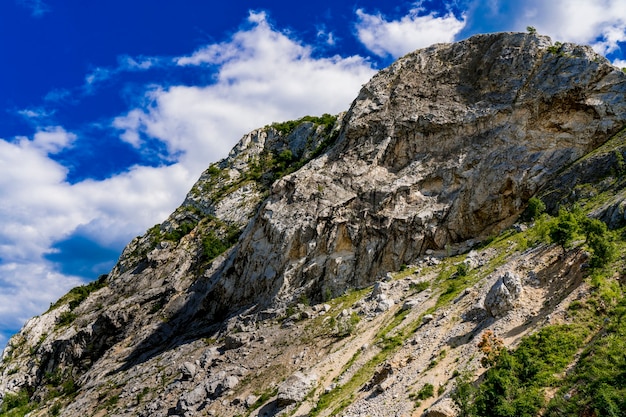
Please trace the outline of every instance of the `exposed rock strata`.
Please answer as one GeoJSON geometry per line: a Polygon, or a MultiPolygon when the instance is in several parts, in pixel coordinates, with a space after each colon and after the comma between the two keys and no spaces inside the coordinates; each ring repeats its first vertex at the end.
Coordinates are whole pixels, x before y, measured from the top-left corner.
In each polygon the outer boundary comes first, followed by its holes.
{"type": "Polygon", "coordinates": [[[511,223],[524,208],[527,200],[562,168],[596,147],[623,126],[626,119],[624,74],[588,48],[569,44],[549,51],[550,39],[538,36],[506,33],[476,36],[453,45],[441,44],[409,54],[375,76],[362,90],[347,114],[337,145],[327,154],[277,182],[225,268],[207,307],[209,314],[219,308],[220,299],[230,304],[287,300],[302,290],[319,300],[326,293],[341,294],[346,288],[363,286],[432,249],[442,249],[449,244],[485,235],[511,223]]]}
{"type": "MultiPolygon", "coordinates": [[[[344,118],[329,126],[306,122],[285,133],[269,126],[246,135],[225,160],[207,170],[171,218],[130,243],[107,280],[108,285],[73,306],[69,301],[30,321],[11,341],[0,368],[0,394],[27,391],[42,402],[54,395],[55,380],[75,381],[80,393],[61,392],[68,401],[62,415],[105,415],[104,399],[116,415],[192,415],[210,410],[231,416],[252,409],[260,394],[246,385],[246,378],[277,382],[301,369],[317,368],[321,380],[350,361],[354,353],[332,343],[350,333],[337,328],[355,316],[366,323],[352,341],[362,349],[362,361],[376,354],[376,328],[402,308],[421,325],[406,351],[415,362],[402,359],[410,374],[400,372],[376,393],[392,404],[405,383],[424,385],[418,379],[445,346],[461,346],[459,355],[473,356],[477,351],[467,342],[486,325],[505,332],[523,325],[540,309],[557,308],[540,302],[548,297],[537,287],[528,290],[543,294],[521,310],[494,321],[478,303],[485,297],[478,285],[461,294],[446,311],[431,314],[436,292],[411,292],[413,279],[380,283],[372,294],[349,306],[305,306],[387,278],[405,263],[435,268],[456,243],[466,241],[468,247],[478,239],[513,223],[527,201],[562,169],[605,141],[626,123],[626,75],[586,47],[567,44],[552,49],[548,38],[526,34],[479,35],[455,44],[439,44],[405,56],[366,84],[344,118]],[[207,255],[207,244],[228,237],[233,230],[244,232],[229,252],[207,255]],[[313,330],[328,329],[330,333],[311,340],[307,320],[314,320],[313,330]],[[286,177],[287,163],[304,163],[320,155],[286,177]],[[464,319],[455,321],[448,311],[464,319]]],[[[347,415],[385,414],[385,403],[360,402],[349,409],[347,415]]],[[[580,282],[579,269],[558,275],[571,281],[557,301],[567,298],[580,282]]],[[[466,259],[471,268],[482,269],[490,254],[474,254],[466,259]]],[[[256,415],[292,401],[268,398],[256,415]]],[[[563,185],[585,180],[574,171],[559,173],[563,185]]],[[[603,212],[621,222],[620,199],[603,212]]],[[[552,193],[555,206],[566,197],[552,193]]],[[[544,278],[549,275],[541,264],[535,266],[544,278]]],[[[531,268],[517,258],[515,268],[531,268]]],[[[414,405],[403,401],[403,410],[413,410],[414,405]]],[[[329,378],[319,382],[330,386],[329,378]]]]}

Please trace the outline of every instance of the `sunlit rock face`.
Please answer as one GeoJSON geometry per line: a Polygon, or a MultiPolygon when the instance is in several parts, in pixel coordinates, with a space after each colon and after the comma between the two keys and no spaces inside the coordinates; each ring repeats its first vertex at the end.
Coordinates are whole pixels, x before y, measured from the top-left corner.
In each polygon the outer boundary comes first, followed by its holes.
{"type": "Polygon", "coordinates": [[[319,297],[366,285],[431,249],[443,249],[448,245],[486,235],[508,225],[519,215],[527,200],[560,169],[593,149],[622,127],[626,118],[624,74],[590,48],[571,44],[552,46],[548,37],[525,34],[502,33],[476,36],[455,44],[439,44],[407,55],[379,73],[364,86],[345,117],[339,140],[330,152],[276,183],[230,262],[231,272],[224,275],[219,297],[232,301],[256,299],[260,293],[268,299],[293,297],[294,290],[304,290],[319,297]]]}
{"type": "MultiPolygon", "coordinates": [[[[326,365],[322,352],[334,351],[340,324],[350,324],[355,312],[320,302],[390,277],[405,264],[437,265],[442,258],[512,224],[528,200],[559,174],[557,185],[544,200],[551,209],[567,198],[580,178],[609,169],[611,152],[564,169],[611,137],[626,124],[626,75],[587,47],[569,44],[553,46],[548,38],[532,34],[502,33],[476,36],[455,44],[440,44],[406,55],[368,82],[345,114],[263,127],[244,136],[227,158],[207,168],[180,207],[166,220],[128,244],[114,269],[94,286],[69,293],[42,315],[30,320],[10,342],[0,363],[0,398],[25,392],[39,406],[36,416],[48,415],[48,407],[62,397],[62,416],[101,415],[139,416],[198,415],[209,408],[219,415],[236,415],[252,409],[258,398],[257,386],[271,380],[282,405],[298,402],[317,379],[344,365],[326,365]],[[306,332],[329,329],[319,340],[306,332]],[[314,371],[289,380],[299,368],[314,371]],[[292,381],[278,390],[277,381],[292,381]],[[306,323],[319,318],[315,326],[306,323]]],[[[413,355],[416,368],[404,377],[421,375],[435,350],[442,349],[448,326],[455,326],[460,342],[475,324],[468,321],[440,325],[449,316],[427,310],[435,304],[428,290],[413,298],[411,281],[400,280],[353,304],[370,328],[383,324],[371,321],[396,311],[412,293],[407,309],[425,328],[415,345],[433,352],[413,355]]],[[[494,303],[479,304],[492,284],[467,290],[452,317],[466,316],[489,323],[514,311],[514,320],[539,309],[532,291],[503,281],[494,303]]],[[[622,224],[623,198],[607,203],[603,214],[622,224]]],[[[354,349],[378,343],[376,332],[365,333],[354,349]]],[[[523,258],[511,261],[518,272],[527,266],[523,258]]],[[[468,359],[476,354],[474,342],[465,344],[468,359]]],[[[397,406],[395,400],[377,404],[397,406]]],[[[479,269],[483,261],[468,264],[479,269]]],[[[486,251],[476,259],[492,256],[486,251]]]]}

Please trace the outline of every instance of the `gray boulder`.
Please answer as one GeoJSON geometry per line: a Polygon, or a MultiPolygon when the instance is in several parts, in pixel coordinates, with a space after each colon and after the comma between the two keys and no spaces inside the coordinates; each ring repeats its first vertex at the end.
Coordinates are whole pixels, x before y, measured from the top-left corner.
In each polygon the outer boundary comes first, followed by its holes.
{"type": "Polygon", "coordinates": [[[522,286],[520,278],[507,270],[496,282],[492,287],[485,298],[484,305],[489,314],[494,317],[501,317],[514,308],[516,302],[520,297],[522,290],[522,286]]]}

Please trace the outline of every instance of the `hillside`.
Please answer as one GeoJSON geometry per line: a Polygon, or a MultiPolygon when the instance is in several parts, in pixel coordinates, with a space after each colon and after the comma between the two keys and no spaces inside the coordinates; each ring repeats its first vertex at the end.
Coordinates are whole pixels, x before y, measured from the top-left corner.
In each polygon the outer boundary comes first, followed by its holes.
{"type": "Polygon", "coordinates": [[[225,159],[208,167],[171,217],[130,242],[111,272],[88,285],[74,289],[39,316],[32,319],[10,341],[0,364],[0,415],[65,416],[283,416],[624,415],[623,311],[622,273],[626,257],[624,198],[626,139],[626,75],[588,47],[557,43],[537,34],[501,33],[476,36],[454,44],[440,44],[405,55],[366,84],[344,115],[313,117],[263,127],[244,136],[225,159]]]}

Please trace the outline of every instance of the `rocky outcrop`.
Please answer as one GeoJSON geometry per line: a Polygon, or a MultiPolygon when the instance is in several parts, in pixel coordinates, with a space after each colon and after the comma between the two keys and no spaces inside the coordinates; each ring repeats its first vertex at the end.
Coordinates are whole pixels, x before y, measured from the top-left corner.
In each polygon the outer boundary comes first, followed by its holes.
{"type": "Polygon", "coordinates": [[[450,398],[445,398],[435,404],[424,413],[424,417],[455,417],[459,414],[458,409],[450,398]]]}
{"type": "Polygon", "coordinates": [[[509,311],[513,309],[522,292],[522,286],[521,281],[518,276],[508,271],[499,278],[486,295],[484,303],[485,309],[495,318],[505,315],[509,311]]]}
{"type": "MultiPolygon", "coordinates": [[[[259,129],[245,136],[227,157],[204,172],[183,203],[169,218],[129,244],[114,269],[99,286],[70,293],[41,316],[33,319],[11,340],[0,365],[0,395],[25,393],[42,403],[37,415],[45,415],[59,397],[64,416],[87,415],[164,416],[171,415],[263,415],[307,403],[306,394],[318,395],[316,374],[322,387],[341,387],[356,367],[389,353],[401,348],[407,353],[386,382],[363,386],[369,398],[354,406],[354,415],[389,415],[386,405],[408,396],[405,384],[423,388],[426,375],[445,392],[451,356],[477,358],[477,349],[469,343],[487,324],[502,334],[528,325],[526,320],[572,295],[568,292],[549,299],[543,292],[508,320],[487,319],[480,301],[494,318],[518,304],[521,286],[515,275],[532,267],[511,261],[517,274],[503,276],[486,297],[480,285],[461,292],[462,281],[453,276],[444,296],[455,295],[447,311],[433,311],[444,288],[424,288],[423,282],[443,284],[435,271],[448,255],[465,251],[485,237],[513,223],[532,195],[545,191],[552,209],[568,197],[542,188],[556,177],[556,184],[573,184],[593,176],[595,163],[563,169],[605,141],[626,124],[626,75],[586,47],[569,44],[553,46],[548,38],[531,34],[480,35],[455,44],[439,44],[407,55],[366,83],[347,113],[338,117],[309,118],[259,129]],[[413,264],[427,272],[418,279],[409,275],[397,280],[393,272],[413,264]],[[374,289],[357,297],[349,291],[377,283],[374,289]],[[412,329],[395,329],[405,316],[412,329]],[[368,401],[380,395],[385,401],[368,401]]],[[[551,292],[572,291],[582,280],[579,267],[550,271],[535,265],[543,279],[523,290],[540,293],[539,284],[553,280],[552,276],[568,276],[571,285],[553,288],[551,292]]],[[[495,270],[485,267],[494,253],[471,253],[464,262],[473,275],[487,283],[495,270]]],[[[603,213],[622,222],[621,201],[617,195],[603,213]]],[[[619,155],[605,152],[598,162],[611,160],[620,168],[619,155]]],[[[416,405],[407,399],[396,412],[412,413],[416,405]]]]}
{"type": "Polygon", "coordinates": [[[279,385],[277,399],[279,406],[285,406],[302,401],[310,391],[314,388],[318,381],[318,376],[314,374],[306,375],[301,372],[296,372],[279,385]]]}
{"type": "Polygon", "coordinates": [[[303,290],[315,301],[327,294],[340,294],[347,288],[364,286],[431,249],[443,249],[446,245],[488,234],[512,223],[532,196],[563,167],[602,143],[625,124],[626,106],[622,98],[626,92],[625,75],[587,47],[568,44],[553,48],[548,38],[534,35],[505,33],[477,36],[455,44],[437,45],[409,54],[375,76],[362,90],[347,114],[338,141],[331,151],[274,184],[270,195],[227,262],[207,307],[209,314],[219,309],[220,299],[229,304],[287,301],[303,290]]]}

